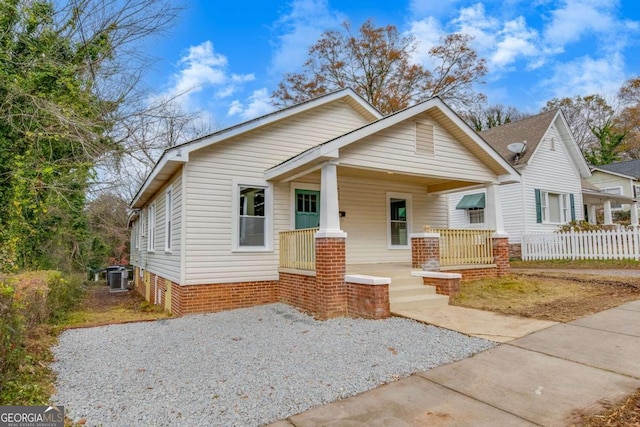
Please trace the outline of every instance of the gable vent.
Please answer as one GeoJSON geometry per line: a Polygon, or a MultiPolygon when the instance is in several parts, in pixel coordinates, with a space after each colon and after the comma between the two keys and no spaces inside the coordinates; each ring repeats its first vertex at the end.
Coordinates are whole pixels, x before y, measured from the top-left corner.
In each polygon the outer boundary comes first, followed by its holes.
{"type": "Polygon", "coordinates": [[[415,150],[417,155],[430,156],[435,156],[434,141],[434,127],[432,124],[421,122],[415,122],[415,150]]]}

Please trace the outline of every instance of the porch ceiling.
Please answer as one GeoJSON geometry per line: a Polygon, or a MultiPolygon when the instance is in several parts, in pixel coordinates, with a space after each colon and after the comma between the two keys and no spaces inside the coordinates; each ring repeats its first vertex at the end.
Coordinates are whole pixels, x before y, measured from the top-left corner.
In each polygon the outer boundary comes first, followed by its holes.
{"type": "Polygon", "coordinates": [[[383,181],[390,181],[424,186],[429,193],[452,190],[466,187],[479,185],[479,182],[458,181],[440,177],[436,177],[425,175],[414,175],[398,172],[349,167],[346,167],[338,165],[338,177],[350,177],[383,181]]]}

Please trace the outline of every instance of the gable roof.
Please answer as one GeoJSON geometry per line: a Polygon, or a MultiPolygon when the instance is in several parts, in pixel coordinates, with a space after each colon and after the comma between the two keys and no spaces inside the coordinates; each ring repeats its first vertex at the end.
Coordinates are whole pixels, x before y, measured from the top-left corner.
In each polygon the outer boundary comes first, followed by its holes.
{"type": "Polygon", "coordinates": [[[547,112],[495,127],[480,132],[480,134],[501,156],[513,165],[527,163],[556,117],[558,109],[547,112]],[[515,162],[515,155],[507,148],[510,143],[527,141],[527,146],[525,151],[520,157],[518,163],[515,162]]]}
{"type": "Polygon", "coordinates": [[[581,177],[590,177],[590,171],[587,163],[573,136],[564,116],[561,110],[556,109],[529,117],[480,132],[481,136],[504,158],[513,166],[528,164],[534,156],[544,137],[552,125],[556,125],[562,141],[569,141],[565,146],[569,155],[581,177]],[[526,150],[517,159],[515,154],[508,149],[509,144],[523,141],[527,143],[526,150]]]}
{"type": "Polygon", "coordinates": [[[132,209],[143,207],[150,198],[156,193],[181,165],[188,162],[190,153],[228,139],[272,124],[290,117],[338,100],[342,100],[346,102],[357,112],[370,121],[374,121],[383,117],[379,111],[350,88],[345,88],[330,93],[259,117],[224,129],[203,137],[174,146],[165,150],[147,177],[130,203],[132,209]]]}
{"type": "Polygon", "coordinates": [[[630,177],[634,179],[640,179],[640,160],[628,160],[630,161],[617,162],[606,165],[601,165],[593,168],[597,170],[602,170],[612,172],[630,177]]]}
{"type": "Polygon", "coordinates": [[[338,150],[375,133],[425,112],[432,115],[439,122],[459,141],[495,173],[501,176],[501,180],[505,182],[519,182],[519,173],[490,145],[483,139],[447,105],[438,97],[434,97],[394,113],[333,139],[309,149],[266,171],[264,176],[267,180],[289,175],[294,175],[298,172],[315,166],[324,161],[339,158],[338,150]]]}

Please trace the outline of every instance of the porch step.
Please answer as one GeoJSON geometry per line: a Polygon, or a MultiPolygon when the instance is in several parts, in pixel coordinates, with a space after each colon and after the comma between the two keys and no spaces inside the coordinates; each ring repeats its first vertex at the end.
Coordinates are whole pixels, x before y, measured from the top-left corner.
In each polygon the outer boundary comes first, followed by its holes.
{"type": "Polygon", "coordinates": [[[436,294],[427,294],[419,296],[395,298],[390,301],[390,309],[392,313],[400,311],[429,307],[438,307],[447,306],[449,301],[449,296],[436,294]]]}
{"type": "Polygon", "coordinates": [[[434,286],[424,285],[422,277],[406,276],[401,276],[392,279],[389,289],[389,296],[391,311],[423,307],[436,307],[448,305],[448,296],[438,295],[434,286]]]}
{"type": "Polygon", "coordinates": [[[434,286],[426,286],[421,284],[419,285],[412,285],[394,286],[390,287],[389,292],[389,296],[392,301],[398,298],[418,296],[435,294],[436,290],[434,286]]]}

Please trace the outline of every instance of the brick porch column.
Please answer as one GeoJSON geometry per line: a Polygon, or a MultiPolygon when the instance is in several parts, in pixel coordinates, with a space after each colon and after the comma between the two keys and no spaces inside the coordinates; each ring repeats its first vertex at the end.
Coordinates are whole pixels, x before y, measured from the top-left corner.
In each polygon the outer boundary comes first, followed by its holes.
{"type": "Polygon", "coordinates": [[[435,264],[436,262],[439,270],[440,252],[439,250],[440,234],[436,233],[424,232],[426,233],[414,233],[410,234],[412,259],[412,268],[423,268],[423,265],[428,264],[435,264]]]}
{"type": "Polygon", "coordinates": [[[314,315],[321,319],[325,319],[347,315],[348,309],[348,293],[345,281],[346,265],[346,250],[345,245],[347,235],[340,228],[337,177],[337,161],[330,161],[323,164],[321,170],[321,194],[319,230],[315,236],[316,273],[315,306],[314,315]]]}
{"type": "Polygon", "coordinates": [[[497,267],[497,276],[501,277],[510,273],[509,252],[509,244],[508,237],[496,233],[493,237],[493,250],[494,262],[497,267]]]}
{"type": "Polygon", "coordinates": [[[347,315],[347,300],[348,294],[345,279],[346,267],[345,238],[341,237],[316,237],[315,241],[316,259],[316,274],[315,305],[314,315],[320,319],[325,319],[347,315]]]}

